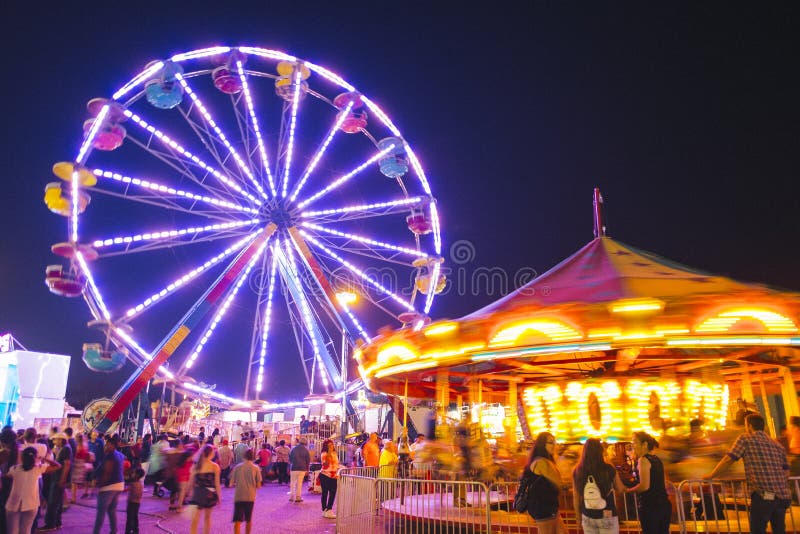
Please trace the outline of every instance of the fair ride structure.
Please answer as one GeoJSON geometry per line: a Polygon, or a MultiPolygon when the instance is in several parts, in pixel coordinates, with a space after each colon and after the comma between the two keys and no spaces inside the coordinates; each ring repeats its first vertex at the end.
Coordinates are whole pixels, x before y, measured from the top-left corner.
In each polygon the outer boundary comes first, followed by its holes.
{"type": "Polygon", "coordinates": [[[404,328],[385,332],[355,351],[360,374],[370,390],[434,400],[442,423],[454,401],[469,421],[481,425],[489,407],[501,407],[497,434],[513,448],[521,434],[528,439],[545,430],[570,443],[596,437],[610,442],[627,440],[637,430],[668,438],[687,436],[693,419],[706,432],[724,431],[739,412],[759,410],[767,421],[771,435],[777,436],[782,421],[800,413],[796,383],[800,380],[800,294],[738,281],[685,266],[607,237],[602,218],[602,196],[595,190],[595,238],[567,259],[509,295],[460,319],[437,321],[421,329],[404,328]]]}
{"type": "Polygon", "coordinates": [[[379,105],[331,70],[280,51],[248,46],[219,46],[177,54],[151,63],[106,98],[92,98],[74,159],[53,165],[58,180],[47,184],[44,201],[50,210],[66,219],[67,239],[51,249],[67,263],[47,266],[46,283],[51,292],[68,297],[83,297],[93,318],[88,324],[101,332],[102,341],[84,345],[84,359],[92,369],[111,373],[130,361],[137,369],[108,402],[94,428],[107,432],[155,377],[176,391],[229,408],[257,410],[270,406],[266,375],[278,380],[292,371],[305,377],[306,395],[337,394],[342,398],[362,385],[359,379],[348,381],[349,352],[358,340],[369,343],[371,330],[394,321],[417,330],[425,326],[437,293],[443,288],[441,225],[436,200],[419,158],[400,130],[379,105]]]}

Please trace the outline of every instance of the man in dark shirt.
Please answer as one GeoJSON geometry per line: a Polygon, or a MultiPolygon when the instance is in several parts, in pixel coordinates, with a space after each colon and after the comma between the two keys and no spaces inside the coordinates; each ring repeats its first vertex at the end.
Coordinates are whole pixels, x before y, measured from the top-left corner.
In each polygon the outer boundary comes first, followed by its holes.
{"type": "Polygon", "coordinates": [[[63,502],[65,489],[68,483],[68,478],[71,468],[72,451],[68,443],[68,438],[66,434],[59,432],[51,436],[54,446],[54,455],[61,468],[52,473],[48,495],[47,509],[45,519],[45,526],[39,530],[46,531],[55,530],[61,527],[61,518],[63,510],[63,502]]]}

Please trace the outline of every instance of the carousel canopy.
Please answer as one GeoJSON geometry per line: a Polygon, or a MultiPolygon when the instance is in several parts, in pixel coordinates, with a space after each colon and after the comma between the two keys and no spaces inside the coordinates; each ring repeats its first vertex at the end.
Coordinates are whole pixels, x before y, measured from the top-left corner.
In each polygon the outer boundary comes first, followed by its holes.
{"type": "Polygon", "coordinates": [[[505,297],[458,320],[437,322],[418,330],[407,328],[385,332],[355,352],[360,372],[370,390],[401,394],[407,379],[410,396],[433,396],[436,372],[447,369],[453,389],[458,390],[460,377],[465,388],[474,377],[483,380],[484,387],[506,390],[510,381],[525,383],[603,376],[623,376],[630,373],[677,376],[699,372],[723,374],[762,369],[787,369],[800,363],[800,295],[705,273],[601,236],[539,277],[505,297]]]}

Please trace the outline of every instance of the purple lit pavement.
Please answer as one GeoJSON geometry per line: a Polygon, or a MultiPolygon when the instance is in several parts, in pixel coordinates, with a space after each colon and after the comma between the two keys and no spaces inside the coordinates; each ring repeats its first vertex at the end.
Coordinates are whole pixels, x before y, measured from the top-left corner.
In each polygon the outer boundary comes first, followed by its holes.
{"type": "MultiPolygon", "coordinates": [[[[336,520],[323,518],[321,508],[319,495],[307,492],[308,484],[303,483],[303,503],[288,503],[288,486],[272,482],[258,490],[253,515],[253,533],[272,532],[314,534],[335,533],[336,520]]],[[[189,533],[190,517],[167,510],[169,504],[169,497],[157,498],[152,496],[152,487],[148,486],[145,490],[139,517],[141,534],[147,534],[163,532],[172,533],[189,533]]],[[[95,498],[82,499],[63,513],[63,528],[57,532],[81,534],[92,532],[95,515],[95,498]]],[[[212,534],[233,532],[232,517],[234,488],[223,488],[222,504],[217,506],[212,513],[212,534]]],[[[118,533],[124,532],[127,493],[122,493],[118,508],[118,533]]],[[[107,516],[102,531],[108,534],[109,528],[107,516]]],[[[202,515],[199,532],[202,532],[202,515]]]]}

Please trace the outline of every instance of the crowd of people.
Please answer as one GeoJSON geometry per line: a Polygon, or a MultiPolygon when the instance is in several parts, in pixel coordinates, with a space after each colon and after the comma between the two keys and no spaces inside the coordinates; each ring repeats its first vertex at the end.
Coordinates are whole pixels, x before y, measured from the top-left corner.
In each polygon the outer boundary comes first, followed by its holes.
{"type": "MultiPolygon", "coordinates": [[[[210,532],[213,509],[222,501],[222,486],[234,488],[233,530],[238,534],[243,522],[249,534],[257,488],[271,482],[289,486],[289,501],[297,503],[302,502],[302,484],[311,467],[312,457],[306,438],[296,437],[292,446],[283,439],[272,444],[255,440],[255,434],[243,430],[234,446],[216,429],[207,437],[203,428],[195,435],[146,435],[131,444],[122,443],[117,435],[75,433],[70,427],[61,431],[54,426],[47,435],[40,434],[33,428],[17,431],[5,426],[0,433],[0,503],[6,510],[0,517],[0,533],[23,534],[54,531],[62,527],[62,516],[70,506],[85,499],[96,498],[96,510],[93,532],[99,533],[107,520],[111,532],[118,532],[117,509],[121,493],[127,492],[125,534],[139,534],[138,516],[145,485],[152,486],[153,495],[159,497],[169,494],[168,511],[181,512],[190,505],[190,532],[197,533],[202,522],[204,532],[210,532]]],[[[315,458],[319,460],[323,518],[336,518],[333,509],[339,469],[338,455],[334,442],[327,438],[315,458]]]]}
{"type": "MultiPolygon", "coordinates": [[[[566,532],[559,510],[560,496],[571,485],[573,506],[583,530],[586,534],[619,533],[619,518],[617,499],[635,493],[642,534],[665,534],[669,532],[673,506],[670,500],[664,462],[654,452],[659,445],[655,438],[644,432],[634,432],[631,443],[636,462],[634,477],[624,482],[620,476],[619,466],[612,465],[608,459],[607,450],[599,439],[590,438],[583,444],[578,462],[571,474],[572,480],[565,480],[556,462],[556,438],[545,431],[537,436],[522,475],[532,477],[526,510],[535,521],[538,531],[545,534],[566,532]]],[[[695,478],[715,479],[737,461],[742,460],[749,493],[749,524],[751,533],[766,533],[768,523],[773,533],[785,533],[785,516],[792,498],[789,482],[790,460],[800,453],[800,418],[790,418],[791,429],[787,446],[765,433],[765,420],[760,414],[751,413],[744,418],[744,429],[714,468],[705,473],[696,473],[695,478]]]]}

